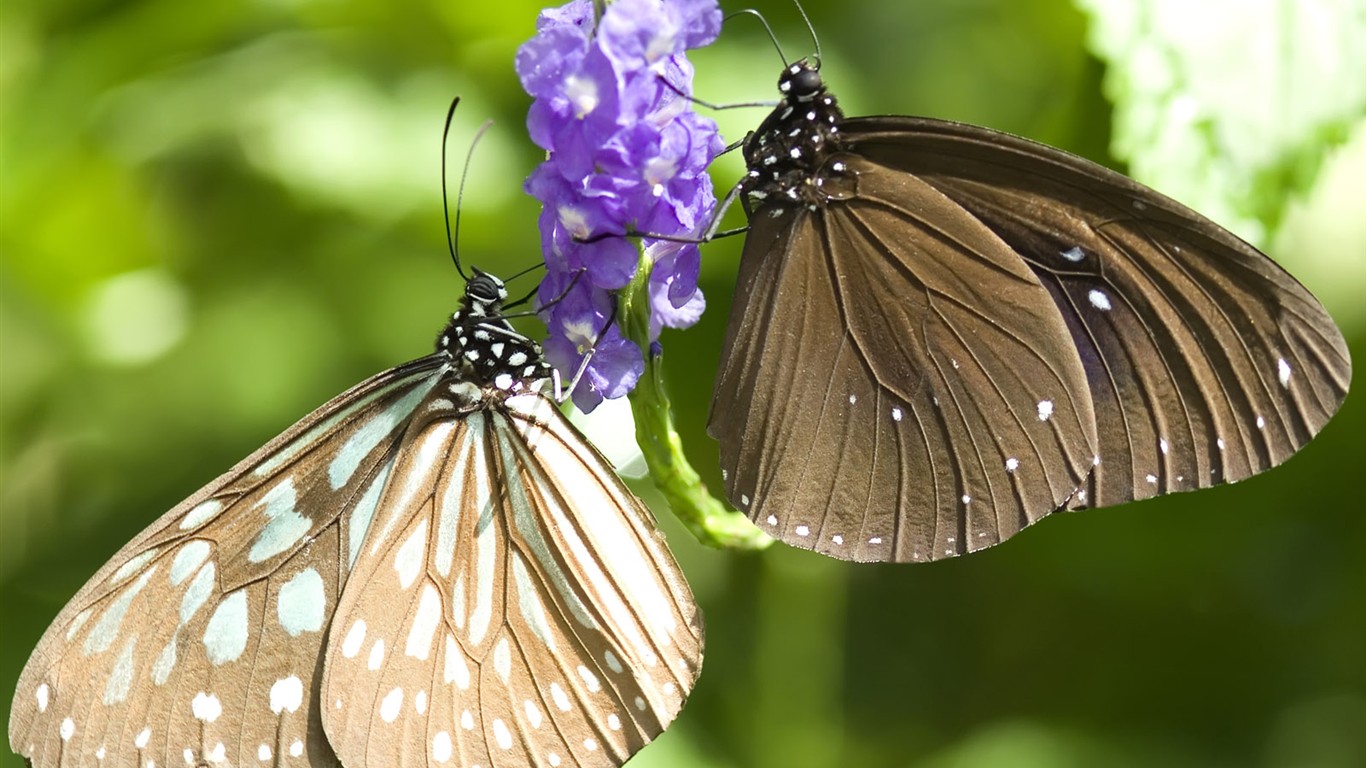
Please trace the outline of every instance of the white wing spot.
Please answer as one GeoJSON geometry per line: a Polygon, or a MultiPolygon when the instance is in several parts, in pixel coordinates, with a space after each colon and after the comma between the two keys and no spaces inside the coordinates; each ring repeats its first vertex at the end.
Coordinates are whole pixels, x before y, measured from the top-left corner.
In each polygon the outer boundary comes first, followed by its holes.
{"type": "Polygon", "coordinates": [[[770,515],[766,518],[766,522],[771,526],[775,526],[778,524],[778,520],[775,515],[770,515]]]}
{"type": "Polygon", "coordinates": [[[590,738],[586,738],[583,742],[584,748],[589,751],[595,751],[597,748],[597,743],[594,739],[590,738]]]}
{"type": "Polygon", "coordinates": [[[150,728],[144,726],[144,729],[137,734],[134,740],[134,744],[137,749],[144,749],[149,742],[151,734],[150,728]]]}
{"type": "Polygon", "coordinates": [[[968,505],[971,501],[971,496],[967,494],[963,494],[961,497],[961,500],[964,505],[968,505]]]}
{"type": "Polygon", "coordinates": [[[133,635],[126,643],[111,672],[107,682],[103,700],[106,705],[113,705],[125,701],[131,686],[134,667],[134,655],[137,635],[133,635]]]}
{"type": "Polygon", "coordinates": [[[394,568],[398,575],[401,588],[406,590],[415,582],[424,564],[427,545],[427,520],[423,519],[411,535],[399,549],[394,560],[394,568]]]}
{"type": "Polygon", "coordinates": [[[1222,438],[1217,438],[1216,441],[1217,448],[1221,451],[1225,450],[1225,444],[1222,438]]]}
{"type": "Polygon", "coordinates": [[[186,580],[191,574],[195,573],[211,553],[212,548],[209,542],[199,539],[195,539],[181,546],[174,559],[170,571],[170,582],[172,586],[178,586],[186,580]]]}
{"type": "Polygon", "coordinates": [[[368,659],[367,668],[372,671],[378,670],[382,666],[384,658],[385,648],[384,640],[381,638],[376,640],[371,649],[368,659]]]}
{"type": "Polygon", "coordinates": [[[750,496],[743,494],[741,496],[741,506],[748,506],[750,503],[750,496]]]}
{"type": "Polygon", "coordinates": [[[380,717],[386,723],[391,723],[399,719],[399,712],[403,707],[403,691],[402,687],[397,687],[384,696],[384,700],[380,701],[380,717]]]}
{"type": "Polygon", "coordinates": [[[189,530],[197,527],[217,516],[223,510],[224,506],[220,501],[211,499],[196,506],[187,513],[179,526],[180,530],[189,530]]]}
{"type": "Polygon", "coordinates": [[[473,730],[475,724],[472,713],[467,709],[462,712],[460,720],[461,727],[466,730],[473,730]]]}
{"type": "Polygon", "coordinates": [[[445,662],[443,678],[446,683],[455,682],[461,690],[468,689],[470,682],[470,672],[466,664],[463,653],[458,647],[453,637],[447,633],[445,647],[445,662]]]}
{"type": "Polygon", "coordinates": [[[435,734],[432,741],[432,756],[437,762],[444,763],[448,762],[452,758],[453,748],[452,741],[449,732],[442,730],[435,734]]]}
{"type": "Polygon", "coordinates": [[[596,676],[586,666],[580,665],[578,668],[578,673],[583,680],[588,691],[595,693],[599,691],[601,686],[596,676]]]}
{"type": "Polygon", "coordinates": [[[1007,472],[1013,473],[1019,466],[1019,460],[1014,457],[1008,457],[1005,463],[1005,468],[1007,472]]]}
{"type": "Polygon", "coordinates": [[[868,541],[869,544],[876,545],[880,545],[883,541],[882,537],[871,537],[868,541]]]}
{"type": "Polygon", "coordinates": [[[217,720],[222,713],[221,703],[215,694],[206,693],[201,691],[192,700],[191,706],[193,717],[202,722],[211,723],[217,720]]]}
{"type": "Polygon", "coordinates": [[[510,750],[513,744],[512,736],[506,724],[500,719],[494,719],[492,723],[492,727],[497,745],[504,750],[510,750]]]}
{"type": "Polygon", "coordinates": [[[623,666],[617,657],[610,649],[604,652],[604,660],[608,667],[613,673],[620,674],[622,673],[624,668],[623,666]]]}
{"type": "Polygon", "coordinates": [[[74,734],[75,730],[75,724],[72,718],[68,717],[61,722],[59,734],[63,742],[70,740],[74,734]]]}
{"type": "Polygon", "coordinates": [[[123,564],[114,574],[110,580],[110,585],[116,585],[125,580],[141,569],[156,556],[159,550],[155,546],[139,554],[123,564]]]}
{"type": "Polygon", "coordinates": [[[436,588],[430,583],[424,583],[418,607],[413,619],[413,623],[405,645],[405,654],[424,661],[429,657],[436,630],[441,620],[441,600],[436,588]]]}
{"type": "Polygon", "coordinates": [[[39,713],[43,713],[48,709],[50,698],[50,688],[47,683],[43,683],[34,691],[39,713]]]}
{"type": "Polygon", "coordinates": [[[226,748],[224,742],[218,742],[214,747],[206,756],[210,762],[217,763],[223,763],[226,759],[226,748]]]}
{"type": "Polygon", "coordinates": [[[837,545],[841,545],[844,543],[844,539],[842,535],[837,534],[832,536],[832,542],[837,545]]]}
{"type": "Polygon", "coordinates": [[[797,525],[794,530],[797,536],[803,538],[808,536],[810,531],[809,527],[805,525],[797,525]]]}
{"type": "Polygon", "coordinates": [[[646,702],[642,697],[638,696],[634,700],[634,704],[638,711],[644,712],[646,708],[646,702]]]}
{"type": "Polygon", "coordinates": [[[403,700],[404,695],[402,687],[395,687],[382,699],[380,707],[380,715],[383,720],[388,723],[394,722],[397,718],[399,714],[403,700]]]}
{"type": "Polygon", "coordinates": [[[537,706],[530,700],[530,699],[524,700],[524,708],[527,719],[534,728],[539,728],[543,721],[543,715],[537,706]]]}
{"type": "Polygon", "coordinates": [[[426,713],[428,702],[428,697],[425,690],[421,690],[414,696],[414,709],[420,716],[426,713]]]}
{"type": "Polygon", "coordinates": [[[1256,425],[1257,429],[1262,430],[1265,426],[1265,421],[1262,416],[1258,415],[1256,418],[1256,425]]]}
{"type": "Polygon", "coordinates": [[[1112,309],[1112,305],[1107,295],[1103,292],[1097,289],[1092,289],[1088,294],[1088,299],[1092,306],[1103,311],[1108,311],[1112,309]]]}
{"type": "Polygon", "coordinates": [[[1169,445],[1165,438],[1159,438],[1159,449],[1162,454],[1165,455],[1168,453],[1169,445]]]}
{"type": "Polygon", "coordinates": [[[237,660],[246,649],[249,633],[249,614],[245,589],[239,589],[229,595],[220,603],[207,623],[203,640],[209,659],[213,665],[218,666],[237,660]]]}
{"type": "Polygon", "coordinates": [[[1038,402],[1037,409],[1038,419],[1041,421],[1048,421],[1054,411],[1054,406],[1051,400],[1044,399],[1038,402]]]}
{"type": "Polygon", "coordinates": [[[269,745],[263,743],[258,746],[257,755],[258,760],[262,762],[269,761],[273,753],[269,745]]]}
{"type": "Polygon", "coordinates": [[[291,744],[289,750],[291,756],[296,757],[302,756],[304,749],[304,745],[301,739],[295,739],[291,744]]]}
{"type": "MultiPolygon", "coordinates": [[[[495,670],[504,683],[508,683],[510,679],[511,669],[511,658],[510,647],[505,637],[499,640],[494,649],[493,658],[493,662],[495,670]]],[[[585,671],[584,667],[580,666],[580,670],[585,671]]]]}
{"type": "Polygon", "coordinates": [[[1278,379],[1283,388],[1288,387],[1292,372],[1291,367],[1285,359],[1281,358],[1277,362],[1278,374],[1278,379]]]}
{"type": "Polygon", "coordinates": [[[1085,255],[1081,248],[1077,246],[1073,246],[1072,248],[1062,251],[1060,255],[1067,260],[1076,263],[1083,261],[1085,257],[1085,255]]]}
{"type": "Polygon", "coordinates": [[[565,691],[560,687],[558,683],[551,683],[550,688],[551,697],[557,708],[563,711],[570,711],[571,703],[565,691]]]}
{"type": "Polygon", "coordinates": [[[1150,484],[1156,484],[1158,479],[1155,475],[1147,474],[1144,479],[1150,484]]]}
{"type": "Polygon", "coordinates": [[[282,628],[292,637],[296,637],[305,632],[317,632],[321,630],[326,612],[327,602],[323,580],[318,571],[311,567],[301,571],[280,588],[277,603],[277,617],[282,628]]]}
{"type": "Polygon", "coordinates": [[[561,759],[557,753],[551,752],[547,754],[548,764],[553,768],[557,768],[561,763],[561,759]]]}
{"type": "Polygon", "coordinates": [[[301,679],[293,674],[289,676],[276,681],[272,686],[270,692],[270,710],[277,715],[287,711],[293,713],[301,707],[303,698],[303,688],[301,679]]]}
{"type": "Polygon", "coordinates": [[[287,551],[306,536],[312,526],[312,521],[296,512],[296,493],[292,478],[287,478],[265,493],[253,509],[261,509],[266,522],[254,542],[248,554],[248,560],[252,563],[259,563],[287,551]]]}
{"type": "Polygon", "coordinates": [[[621,723],[619,718],[614,712],[608,715],[607,723],[610,729],[616,731],[621,729],[621,723]]]}
{"type": "Polygon", "coordinates": [[[366,622],[362,619],[357,619],[348,632],[343,642],[342,649],[343,656],[346,658],[354,658],[359,652],[363,644],[366,634],[367,627],[366,622]]]}
{"type": "Polygon", "coordinates": [[[856,395],[850,394],[848,397],[848,402],[852,405],[856,403],[857,399],[856,395]]]}

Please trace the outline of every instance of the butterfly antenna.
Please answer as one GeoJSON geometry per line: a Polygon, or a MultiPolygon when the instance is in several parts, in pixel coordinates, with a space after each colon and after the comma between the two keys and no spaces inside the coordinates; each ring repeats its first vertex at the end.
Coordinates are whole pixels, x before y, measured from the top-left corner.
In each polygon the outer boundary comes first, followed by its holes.
{"type": "MultiPolygon", "coordinates": [[[[444,124],[441,143],[441,179],[443,210],[448,249],[458,273],[467,283],[469,278],[462,269],[456,244],[458,237],[459,215],[458,202],[455,223],[455,229],[453,233],[448,196],[447,169],[447,149],[449,142],[449,136],[453,121],[453,115],[461,99],[457,96],[452,101],[449,107],[444,124]]],[[[462,171],[461,189],[463,190],[464,176],[464,171],[462,171]]],[[[466,171],[468,166],[467,160],[466,171]]]]}
{"type": "Polygon", "coordinates": [[[782,60],[785,68],[788,64],[788,60],[783,51],[776,35],[764,16],[757,9],[744,9],[731,13],[723,18],[723,24],[727,21],[741,15],[750,15],[757,18],[766,31],[778,54],[782,60]]]}
{"type": "Polygon", "coordinates": [[[813,24],[811,21],[800,0],[794,0],[794,4],[806,25],[815,49],[814,56],[816,69],[820,69],[821,57],[821,49],[820,42],[813,24]]]}

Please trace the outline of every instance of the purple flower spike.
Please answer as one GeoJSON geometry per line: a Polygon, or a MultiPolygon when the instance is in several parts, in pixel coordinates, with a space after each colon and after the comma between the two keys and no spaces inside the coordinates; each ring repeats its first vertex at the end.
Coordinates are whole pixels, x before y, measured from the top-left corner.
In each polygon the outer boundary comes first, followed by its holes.
{"type": "Polygon", "coordinates": [[[574,0],[563,6],[541,12],[535,36],[518,51],[516,67],[525,89],[534,99],[527,121],[531,137],[549,156],[525,182],[527,192],[544,204],[539,224],[548,272],[537,297],[549,330],[545,353],[567,381],[578,372],[587,353],[593,352],[573,400],[582,411],[589,411],[603,399],[627,395],[643,372],[643,352],[615,328],[614,293],[632,281],[644,253],[653,263],[650,279],[650,341],[655,345],[662,327],[681,328],[695,324],[706,304],[697,285],[699,266],[697,245],[609,236],[587,244],[583,240],[601,235],[622,235],[630,231],[692,236],[709,221],[717,201],[705,169],[723,146],[714,122],[695,113],[682,93],[691,93],[692,69],[684,51],[711,43],[720,31],[721,15],[716,0],[616,0],[607,5],[595,31],[592,0],[574,0]]]}

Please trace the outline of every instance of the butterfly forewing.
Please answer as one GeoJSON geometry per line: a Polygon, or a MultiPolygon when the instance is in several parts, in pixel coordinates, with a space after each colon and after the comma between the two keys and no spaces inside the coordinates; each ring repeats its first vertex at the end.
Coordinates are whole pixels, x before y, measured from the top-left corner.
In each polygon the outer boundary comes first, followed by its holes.
{"type": "Polygon", "coordinates": [[[859,195],[837,213],[797,206],[790,214],[794,221],[756,219],[750,242],[771,243],[770,228],[789,229],[806,247],[787,248],[785,259],[748,258],[739,290],[770,295],[734,306],[726,359],[744,362],[722,372],[717,392],[743,391],[741,399],[716,398],[711,426],[721,440],[729,493],[765,530],[834,556],[860,560],[926,560],[993,545],[1071,498],[1091,467],[1095,451],[1084,372],[1065,346],[1066,330],[1035,276],[978,222],[933,190],[922,190],[921,204],[911,211],[897,202],[895,193],[919,181],[876,174],[852,156],[843,161],[859,178],[859,195]],[[735,450],[747,432],[771,435],[758,465],[741,461],[735,450]],[[921,517],[894,513],[902,507],[927,510],[921,517]],[[905,235],[894,242],[878,234],[899,228],[905,235]],[[766,322],[775,315],[785,318],[780,331],[766,322]],[[765,370],[741,384],[732,378],[765,370]],[[1050,408],[1047,418],[1039,418],[1041,402],[1050,408]]]}
{"type": "MultiPolygon", "coordinates": [[[[473,410],[460,420],[416,418],[412,440],[450,456],[439,473],[399,464],[355,569],[354,587],[346,592],[332,631],[324,688],[326,732],[345,764],[409,766],[620,765],[674,719],[701,666],[700,620],[680,571],[658,539],[644,508],[545,397],[527,394],[508,399],[505,410],[473,410]]],[[[454,393],[436,393],[426,408],[433,416],[477,407],[454,393]]]]}
{"type": "Polygon", "coordinates": [[[437,363],[428,359],[374,377],[328,403],[168,513],[127,545],[76,595],[45,634],[21,675],[10,721],[10,745],[37,766],[96,765],[165,765],[215,763],[316,766],[336,764],[326,743],[311,736],[320,725],[315,682],[328,623],[347,578],[347,541],[361,535],[401,433],[398,422],[433,383],[437,363]]]}
{"type": "Polygon", "coordinates": [[[749,171],[740,188],[751,221],[708,429],[719,440],[728,496],[757,523],[786,542],[847,559],[910,560],[949,556],[994,543],[1053,511],[1111,504],[1241,479],[1282,462],[1311,439],[1342,403],[1351,374],[1343,338],[1317,300],[1267,257],[1189,209],[1111,171],[1052,148],[989,130],[934,120],[892,117],[846,119],[811,63],[791,64],[779,81],[784,100],[742,146],[749,171]]]}

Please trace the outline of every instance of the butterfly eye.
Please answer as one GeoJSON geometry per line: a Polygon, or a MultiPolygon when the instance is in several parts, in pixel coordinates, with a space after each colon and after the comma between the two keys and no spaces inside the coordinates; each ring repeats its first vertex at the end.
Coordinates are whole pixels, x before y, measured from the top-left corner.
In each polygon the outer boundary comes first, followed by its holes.
{"type": "Polygon", "coordinates": [[[824,88],[823,80],[819,72],[814,69],[804,69],[792,77],[790,92],[794,97],[809,97],[818,93],[824,88]]]}
{"type": "Polygon", "coordinates": [[[506,298],[506,291],[501,280],[485,273],[479,272],[470,280],[465,292],[469,298],[482,303],[488,303],[499,302],[506,298]]]}

